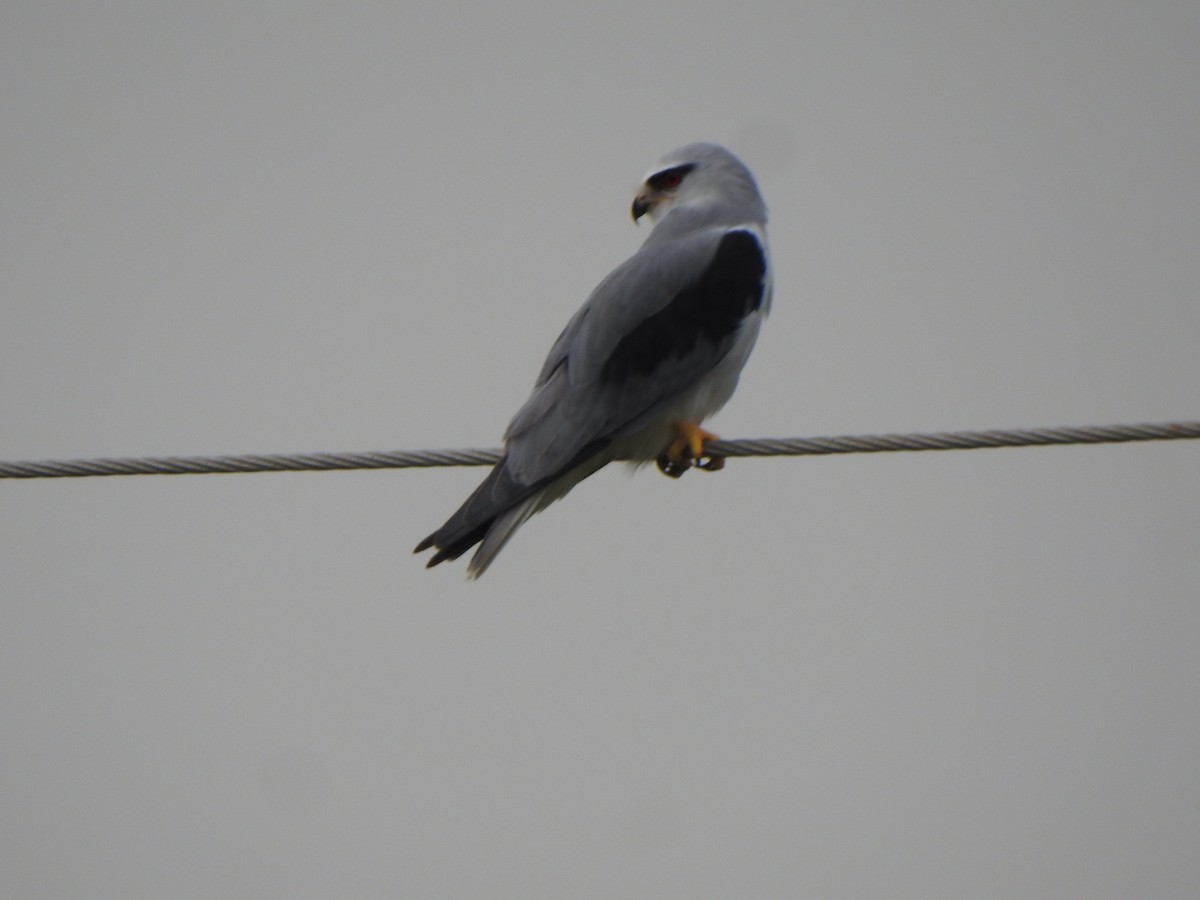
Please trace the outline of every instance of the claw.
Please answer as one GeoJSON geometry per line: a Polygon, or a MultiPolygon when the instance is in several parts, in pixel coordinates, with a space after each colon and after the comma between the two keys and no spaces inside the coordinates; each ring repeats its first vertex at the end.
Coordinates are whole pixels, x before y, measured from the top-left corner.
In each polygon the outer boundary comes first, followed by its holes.
{"type": "Polygon", "coordinates": [[[725,458],[706,453],[704,445],[708,442],[718,440],[718,436],[703,430],[694,422],[677,422],[674,426],[677,435],[657,461],[658,469],[670,477],[678,478],[694,464],[706,471],[717,471],[724,467],[725,458]]]}
{"type": "Polygon", "coordinates": [[[665,455],[658,458],[656,463],[660,471],[665,475],[672,478],[679,478],[692,466],[691,462],[687,461],[678,462],[670,460],[665,455]]]}

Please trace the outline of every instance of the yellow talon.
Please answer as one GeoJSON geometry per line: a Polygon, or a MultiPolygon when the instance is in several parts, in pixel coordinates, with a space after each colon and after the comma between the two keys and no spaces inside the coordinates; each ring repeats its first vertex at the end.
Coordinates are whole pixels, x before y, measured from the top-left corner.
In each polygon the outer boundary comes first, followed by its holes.
{"type": "Polygon", "coordinates": [[[674,426],[676,437],[657,460],[660,471],[671,477],[678,478],[694,464],[707,471],[717,471],[724,467],[724,457],[707,454],[704,445],[708,442],[719,440],[718,436],[702,429],[695,422],[676,422],[674,426]]]}

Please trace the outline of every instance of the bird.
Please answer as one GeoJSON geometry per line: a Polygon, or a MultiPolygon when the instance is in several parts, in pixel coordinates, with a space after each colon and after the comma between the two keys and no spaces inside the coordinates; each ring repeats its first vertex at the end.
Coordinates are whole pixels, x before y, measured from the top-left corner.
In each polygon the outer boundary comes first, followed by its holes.
{"type": "Polygon", "coordinates": [[[771,303],[773,281],[766,233],[767,209],[751,171],[732,152],[714,143],[692,143],[666,154],[649,170],[632,201],[634,224],[647,217],[654,225],[641,247],[599,283],[553,344],[528,399],[512,419],[504,435],[502,455],[489,474],[446,523],[419,543],[414,552],[435,549],[426,567],[456,559],[478,544],[467,566],[467,578],[480,577],[522,524],[614,459],[644,465],[654,460],[662,473],[676,479],[694,465],[709,472],[721,469],[725,460],[705,447],[718,437],[699,426],[730,400],[771,303]]]}

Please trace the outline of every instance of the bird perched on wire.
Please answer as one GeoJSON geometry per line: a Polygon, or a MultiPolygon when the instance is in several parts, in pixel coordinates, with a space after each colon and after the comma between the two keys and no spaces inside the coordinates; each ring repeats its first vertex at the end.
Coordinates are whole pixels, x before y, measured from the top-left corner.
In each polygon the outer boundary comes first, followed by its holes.
{"type": "Polygon", "coordinates": [[[479,543],[468,565],[468,577],[481,576],[518,528],[528,519],[615,458],[656,463],[663,473],[677,478],[694,464],[709,471],[722,468],[724,460],[707,452],[704,444],[717,438],[699,427],[731,397],[771,302],[772,279],[765,229],[768,212],[749,169],[726,148],[699,142],[665,155],[646,177],[632,204],[633,219],[648,217],[656,224],[641,248],[600,283],[554,343],[526,403],[513,418],[504,436],[504,454],[487,477],[445,524],[418,544],[415,552],[436,548],[428,566],[455,559],[479,543]]]}

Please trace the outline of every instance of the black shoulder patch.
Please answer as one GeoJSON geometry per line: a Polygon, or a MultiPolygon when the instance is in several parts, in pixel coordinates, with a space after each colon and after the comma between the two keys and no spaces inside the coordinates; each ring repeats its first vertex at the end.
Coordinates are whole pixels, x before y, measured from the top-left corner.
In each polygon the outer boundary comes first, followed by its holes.
{"type": "Polygon", "coordinates": [[[761,245],[752,232],[732,231],[723,237],[711,262],[695,282],[681,291],[662,309],[645,319],[617,343],[602,370],[601,379],[609,382],[620,381],[629,376],[643,376],[652,372],[667,359],[683,357],[702,341],[715,345],[736,331],[743,319],[762,305],[766,264],[761,245]]]}

